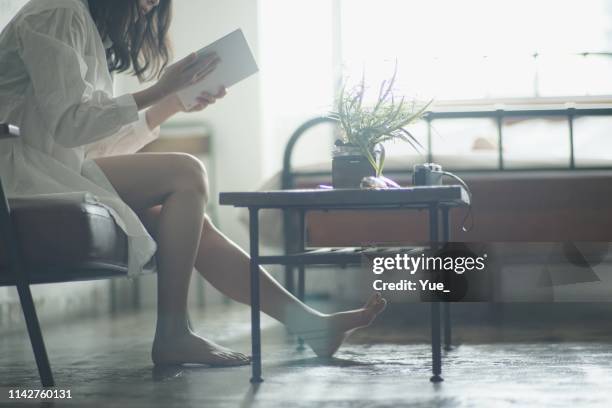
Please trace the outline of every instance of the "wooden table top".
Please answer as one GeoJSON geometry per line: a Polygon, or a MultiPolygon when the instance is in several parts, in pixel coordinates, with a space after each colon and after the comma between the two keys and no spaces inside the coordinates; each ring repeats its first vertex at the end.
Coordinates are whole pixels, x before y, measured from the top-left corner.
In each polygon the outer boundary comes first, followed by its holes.
{"type": "Polygon", "coordinates": [[[433,205],[452,207],[467,206],[470,202],[468,192],[460,185],[447,185],[445,186],[426,186],[381,190],[341,189],[330,190],[320,189],[287,190],[247,192],[229,192],[221,193],[219,201],[221,205],[231,205],[237,207],[266,208],[327,209],[338,208],[396,208],[409,207],[424,208],[433,205]]]}

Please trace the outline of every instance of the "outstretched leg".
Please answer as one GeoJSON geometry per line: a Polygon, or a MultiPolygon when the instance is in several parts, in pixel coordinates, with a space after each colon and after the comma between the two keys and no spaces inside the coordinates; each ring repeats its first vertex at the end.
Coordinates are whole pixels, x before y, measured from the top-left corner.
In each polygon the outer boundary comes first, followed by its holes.
{"type": "MultiPolygon", "coordinates": [[[[355,310],[332,314],[323,314],[311,308],[296,298],[265,271],[262,267],[260,270],[261,310],[265,313],[286,325],[291,331],[304,339],[319,356],[328,357],[335,353],[348,334],[358,328],[368,326],[385,307],[386,301],[378,294],[373,295],[364,307],[355,310]]],[[[240,248],[223,234],[212,224],[206,216],[195,265],[197,270],[216,288],[231,298],[242,303],[250,304],[249,275],[250,259],[247,253],[240,248]]]]}

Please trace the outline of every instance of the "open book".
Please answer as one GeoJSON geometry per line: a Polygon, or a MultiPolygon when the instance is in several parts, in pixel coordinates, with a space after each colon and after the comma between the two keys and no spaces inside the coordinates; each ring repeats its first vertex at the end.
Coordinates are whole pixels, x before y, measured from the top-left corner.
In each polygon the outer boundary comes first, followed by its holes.
{"type": "Polygon", "coordinates": [[[220,59],[220,62],[214,71],[201,81],[183,90],[178,93],[179,98],[187,110],[197,105],[197,97],[203,92],[207,92],[214,95],[218,93],[221,87],[229,87],[258,72],[258,67],[244,35],[241,29],[237,29],[211,44],[203,48],[196,53],[200,56],[215,52],[220,59]]]}

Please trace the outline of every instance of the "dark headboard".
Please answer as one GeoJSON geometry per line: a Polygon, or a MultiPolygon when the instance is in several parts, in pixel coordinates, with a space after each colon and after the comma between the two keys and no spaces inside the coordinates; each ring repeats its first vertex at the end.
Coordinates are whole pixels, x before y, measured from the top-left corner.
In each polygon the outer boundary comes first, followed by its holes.
{"type": "MultiPolygon", "coordinates": [[[[534,172],[546,170],[612,170],[611,166],[604,166],[592,168],[581,166],[576,166],[574,139],[574,120],[581,117],[612,117],[612,107],[590,108],[571,108],[549,109],[520,109],[506,110],[502,109],[488,110],[476,110],[427,112],[423,118],[427,125],[426,154],[426,161],[430,162],[434,160],[432,145],[432,122],[450,119],[469,119],[488,118],[496,121],[498,146],[497,157],[497,169],[493,170],[487,169],[467,169],[461,170],[450,168],[449,170],[460,173],[464,171],[489,173],[493,171],[530,171],[534,172]],[[508,168],[505,164],[503,147],[504,127],[504,121],[511,120],[528,119],[532,118],[552,118],[565,121],[568,127],[569,145],[569,151],[568,166],[557,168],[508,168]]],[[[292,162],[293,154],[298,141],[304,137],[308,130],[324,123],[336,123],[335,121],[326,117],[316,117],[304,123],[293,133],[285,148],[282,173],[282,189],[288,189],[295,188],[298,184],[295,179],[314,179],[321,182],[321,177],[330,176],[330,171],[306,171],[294,170],[292,162]]],[[[392,176],[410,174],[411,170],[390,170],[385,173],[392,176]]]]}

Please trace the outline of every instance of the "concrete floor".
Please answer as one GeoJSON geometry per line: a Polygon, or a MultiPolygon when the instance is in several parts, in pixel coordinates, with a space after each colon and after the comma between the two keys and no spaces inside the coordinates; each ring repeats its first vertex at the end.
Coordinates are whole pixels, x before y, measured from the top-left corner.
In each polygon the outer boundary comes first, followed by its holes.
{"type": "MultiPolygon", "coordinates": [[[[70,403],[58,401],[49,404],[34,402],[27,406],[134,407],[392,407],[400,406],[417,407],[555,407],[612,406],[612,345],[604,341],[551,343],[535,342],[462,344],[444,357],[444,382],[435,386],[429,382],[430,346],[419,340],[427,333],[424,328],[406,329],[407,339],[414,330],[417,343],[389,343],[385,323],[375,326],[345,345],[332,361],[318,361],[310,351],[297,352],[292,339],[273,321],[264,318],[264,383],[257,387],[249,385],[250,367],[224,369],[199,367],[154,369],[149,359],[150,339],[153,331],[154,317],[150,311],[115,318],[105,317],[44,329],[58,388],[71,389],[73,397],[70,403]]],[[[0,407],[19,406],[7,399],[9,388],[39,388],[34,362],[26,337],[16,334],[0,338],[0,407]]],[[[202,334],[209,333],[212,339],[245,352],[249,351],[248,336],[249,332],[248,309],[240,305],[193,314],[193,319],[202,334]]],[[[396,324],[392,338],[399,337],[396,324]]]]}

